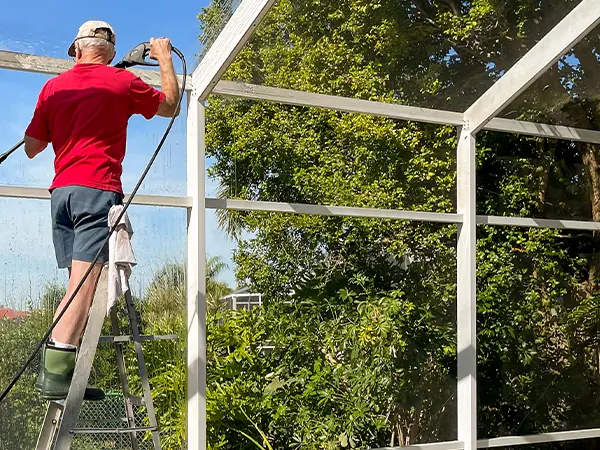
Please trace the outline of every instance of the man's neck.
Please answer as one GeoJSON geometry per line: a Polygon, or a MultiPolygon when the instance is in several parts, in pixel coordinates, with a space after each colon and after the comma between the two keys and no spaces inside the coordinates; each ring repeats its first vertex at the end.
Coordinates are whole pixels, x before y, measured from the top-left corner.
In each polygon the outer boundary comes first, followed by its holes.
{"type": "Polygon", "coordinates": [[[107,64],[104,58],[100,56],[84,56],[86,57],[82,57],[78,62],[77,60],[77,64],[100,64],[105,65],[107,64]]]}

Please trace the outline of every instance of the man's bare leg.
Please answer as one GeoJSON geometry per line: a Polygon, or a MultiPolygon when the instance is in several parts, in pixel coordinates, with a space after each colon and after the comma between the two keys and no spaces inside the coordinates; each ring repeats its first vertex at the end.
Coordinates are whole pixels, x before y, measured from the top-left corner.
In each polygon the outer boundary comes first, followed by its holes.
{"type": "MultiPolygon", "coordinates": [[[[42,398],[50,400],[64,399],[68,395],[76,359],[76,347],[80,342],[86,326],[89,312],[102,268],[102,264],[96,264],[54,330],[52,342],[46,344],[42,358],[42,367],[36,383],[36,389],[40,391],[42,398]]],[[[69,281],[66,295],[59,306],[55,315],[55,319],[64,308],[91,264],[90,262],[73,261],[69,274],[69,281]]],[[[84,398],[88,400],[102,400],[105,396],[103,390],[87,387],[84,398]]]]}
{"type": "MultiPolygon", "coordinates": [[[[102,268],[102,264],[95,264],[90,274],[87,278],[71,304],[53,331],[52,336],[53,340],[63,344],[78,345],[83,335],[99,278],[102,268]]],[[[72,266],[69,270],[69,280],[66,295],[59,305],[54,318],[56,319],[65,306],[91,264],[88,262],[73,260],[72,266]]]]}

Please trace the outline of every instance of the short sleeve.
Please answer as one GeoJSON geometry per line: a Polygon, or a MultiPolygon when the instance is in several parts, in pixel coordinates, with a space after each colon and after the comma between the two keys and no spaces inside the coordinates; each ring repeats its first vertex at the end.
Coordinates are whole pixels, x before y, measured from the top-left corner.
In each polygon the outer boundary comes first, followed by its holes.
{"type": "Polygon", "coordinates": [[[47,101],[48,103],[48,84],[46,84],[40,92],[36,106],[33,115],[32,119],[25,132],[25,135],[43,142],[51,142],[51,136],[49,122],[47,101]]]}
{"type": "Polygon", "coordinates": [[[160,105],[165,98],[165,94],[149,85],[136,76],[131,80],[130,93],[132,104],[132,114],[141,114],[147,119],[154,117],[157,112],[160,105]]]}

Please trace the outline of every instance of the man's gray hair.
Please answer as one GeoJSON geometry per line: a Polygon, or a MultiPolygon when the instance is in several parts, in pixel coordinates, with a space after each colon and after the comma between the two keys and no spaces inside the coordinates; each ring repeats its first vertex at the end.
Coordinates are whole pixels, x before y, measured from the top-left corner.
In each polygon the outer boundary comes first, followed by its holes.
{"type": "Polygon", "coordinates": [[[115,53],[115,49],[113,44],[105,39],[101,38],[93,37],[79,38],[75,43],[77,49],[78,49],[83,53],[87,51],[93,51],[109,58],[114,57],[115,53]]]}

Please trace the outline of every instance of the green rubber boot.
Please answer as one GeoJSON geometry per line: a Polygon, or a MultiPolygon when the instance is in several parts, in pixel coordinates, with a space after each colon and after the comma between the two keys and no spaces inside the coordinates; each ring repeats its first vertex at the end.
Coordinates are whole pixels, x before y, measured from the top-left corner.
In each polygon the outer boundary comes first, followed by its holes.
{"type": "MultiPolygon", "coordinates": [[[[49,400],[61,400],[67,397],[70,387],[75,365],[76,357],[76,349],[67,349],[59,348],[46,344],[41,360],[42,364],[40,373],[36,382],[36,388],[40,391],[42,399],[49,400]]],[[[84,399],[94,401],[103,400],[105,396],[104,392],[99,389],[91,387],[87,387],[85,392],[84,399]]]]}

